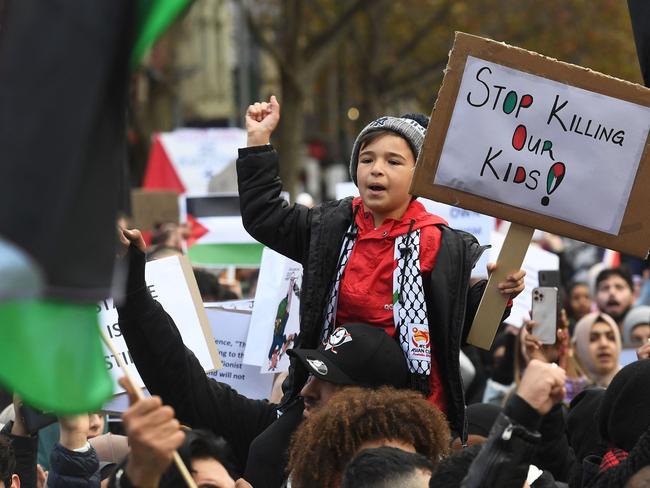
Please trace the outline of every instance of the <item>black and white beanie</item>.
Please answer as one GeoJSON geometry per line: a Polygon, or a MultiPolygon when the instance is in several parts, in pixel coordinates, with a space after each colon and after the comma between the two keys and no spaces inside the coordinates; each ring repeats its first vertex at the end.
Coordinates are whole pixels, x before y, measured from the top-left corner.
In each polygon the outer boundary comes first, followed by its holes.
{"type": "Polygon", "coordinates": [[[360,140],[365,137],[368,133],[379,131],[391,131],[404,138],[408,143],[417,159],[423,143],[429,118],[422,114],[407,114],[400,117],[385,116],[375,120],[367,125],[359,134],[356,139],[353,146],[350,161],[350,175],[353,182],[357,185],[357,173],[358,160],[360,149],[360,140]]]}

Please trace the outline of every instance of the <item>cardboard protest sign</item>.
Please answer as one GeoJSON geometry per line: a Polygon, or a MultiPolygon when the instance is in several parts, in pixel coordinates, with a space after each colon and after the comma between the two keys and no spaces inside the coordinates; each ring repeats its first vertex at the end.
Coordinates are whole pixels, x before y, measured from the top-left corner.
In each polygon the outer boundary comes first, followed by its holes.
{"type": "Polygon", "coordinates": [[[646,217],[650,205],[650,155],[648,140],[650,125],[650,89],[497,42],[457,32],[444,79],[419,159],[411,189],[413,193],[520,224],[644,257],[650,247],[650,222],[646,217]]]}
{"type": "MultiPolygon", "coordinates": [[[[475,236],[478,242],[482,245],[490,244],[491,234],[496,226],[496,219],[493,217],[451,206],[425,198],[417,199],[429,212],[439,216],[445,220],[451,228],[462,230],[470,233],[475,236]]],[[[359,196],[358,187],[352,182],[345,182],[336,184],[336,198],[341,199],[350,196],[359,196]]],[[[472,270],[472,278],[484,278],[487,274],[488,253],[486,252],[481,257],[472,270]]]]}
{"type": "Polygon", "coordinates": [[[133,218],[132,226],[143,231],[152,231],[157,223],[173,222],[178,224],[179,220],[179,211],[178,198],[176,192],[170,191],[160,191],[137,189],[133,189],[131,192],[132,214],[133,218]]]}
{"type": "Polygon", "coordinates": [[[293,347],[294,340],[299,331],[299,301],[302,278],[302,266],[272,250],[264,248],[251,321],[243,363],[260,367],[263,373],[274,373],[288,371],[289,359],[285,351],[293,347]]]}
{"type": "MultiPolygon", "coordinates": [[[[171,256],[166,258],[148,262],[145,271],[146,282],[153,297],[160,302],[176,324],[185,344],[195,355],[205,370],[209,371],[222,368],[220,359],[190,264],[184,256],[171,256]]],[[[117,312],[111,300],[106,300],[99,303],[97,307],[100,318],[100,324],[129,368],[137,387],[143,387],[144,383],[137,371],[121,333],[119,326],[117,312]]],[[[115,393],[124,391],[117,383],[117,379],[123,375],[113,355],[105,347],[105,359],[106,365],[115,382],[115,393]]],[[[150,341],[155,341],[157,337],[151,337],[150,341]]]]}
{"type": "Polygon", "coordinates": [[[271,393],[274,375],[261,374],[259,366],[243,365],[243,357],[252,314],[253,300],[248,300],[246,304],[242,302],[236,302],[241,306],[233,306],[227,302],[214,302],[206,305],[206,312],[221,358],[223,367],[219,371],[208,373],[208,375],[219,381],[227,384],[246,397],[254,399],[267,399],[271,393]]]}

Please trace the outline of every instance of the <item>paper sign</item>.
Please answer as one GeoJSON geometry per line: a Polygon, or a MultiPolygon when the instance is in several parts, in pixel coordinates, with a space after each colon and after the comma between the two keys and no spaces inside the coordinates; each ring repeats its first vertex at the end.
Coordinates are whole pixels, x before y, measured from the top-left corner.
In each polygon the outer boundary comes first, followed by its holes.
{"type": "MultiPolygon", "coordinates": [[[[448,223],[451,228],[465,231],[472,234],[482,246],[490,243],[491,232],[495,229],[496,221],[493,217],[455,207],[424,198],[419,198],[418,201],[423,204],[427,211],[442,218],[448,223]]],[[[346,182],[336,184],[336,198],[341,199],[350,196],[359,196],[358,187],[352,182],[346,182]]],[[[472,270],[471,276],[475,278],[487,277],[488,252],[485,252],[472,270]]]]}
{"type": "Polygon", "coordinates": [[[259,366],[243,365],[243,358],[250,324],[253,301],[249,299],[248,306],[244,305],[249,311],[243,311],[232,307],[228,302],[218,303],[212,303],[206,307],[206,313],[221,357],[223,368],[216,372],[208,373],[208,375],[220,382],[226,383],[243,395],[252,399],[267,399],[270,395],[274,379],[273,375],[261,374],[259,366]]]}
{"type": "Polygon", "coordinates": [[[303,266],[265,247],[263,254],[254,305],[243,363],[260,367],[263,373],[274,373],[288,371],[289,361],[286,350],[292,348],[294,340],[299,331],[299,300],[303,266]]]}
{"type": "MultiPolygon", "coordinates": [[[[530,318],[530,312],[532,304],[532,290],[539,286],[538,273],[541,270],[555,270],[559,269],[559,257],[555,254],[547,251],[535,244],[531,244],[528,248],[523,262],[522,269],[526,270],[525,283],[525,288],[513,301],[513,305],[509,317],[504,321],[507,323],[517,327],[522,327],[523,321],[530,318]]],[[[492,247],[489,252],[491,262],[495,262],[503,244],[505,236],[498,232],[493,232],[491,240],[492,247]]]]}
{"type": "Polygon", "coordinates": [[[650,247],[650,227],[647,223],[647,210],[650,206],[650,173],[648,135],[650,127],[650,90],[645,88],[494,41],[458,33],[413,179],[412,193],[535,228],[645,257],[650,247]]]}
{"type": "Polygon", "coordinates": [[[650,125],[650,108],[550,80],[473,57],[468,55],[458,96],[436,174],[435,183],[615,235],[618,234],[650,125]]]}
{"type": "MultiPolygon", "coordinates": [[[[195,355],[206,371],[218,369],[221,365],[218,352],[200,298],[197,286],[187,259],[182,256],[173,256],[148,262],[145,271],[146,282],[153,296],[173,319],[182,337],[184,343],[195,355]]],[[[98,305],[100,324],[129,368],[138,387],[143,387],[144,384],[134,364],[120,330],[117,312],[111,300],[107,299],[98,305]]],[[[115,393],[124,391],[117,383],[122,374],[113,355],[105,347],[105,362],[115,382],[115,393]]],[[[150,337],[149,340],[156,341],[157,337],[150,337]]]]}
{"type": "Polygon", "coordinates": [[[159,135],[161,143],[169,159],[185,187],[187,193],[202,193],[208,191],[212,179],[217,176],[236,160],[238,148],[246,146],[246,130],[238,128],[188,129],[184,128],[159,135]]]}

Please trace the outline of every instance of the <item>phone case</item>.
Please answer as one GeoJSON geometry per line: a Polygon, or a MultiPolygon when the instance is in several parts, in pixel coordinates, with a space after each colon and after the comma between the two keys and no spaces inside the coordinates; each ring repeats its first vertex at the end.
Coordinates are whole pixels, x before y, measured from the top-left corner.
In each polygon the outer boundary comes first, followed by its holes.
{"type": "Polygon", "coordinates": [[[554,287],[538,287],[533,289],[532,294],[532,319],[537,323],[532,332],[544,344],[554,344],[556,341],[556,331],[558,316],[558,289],[554,287]]]}

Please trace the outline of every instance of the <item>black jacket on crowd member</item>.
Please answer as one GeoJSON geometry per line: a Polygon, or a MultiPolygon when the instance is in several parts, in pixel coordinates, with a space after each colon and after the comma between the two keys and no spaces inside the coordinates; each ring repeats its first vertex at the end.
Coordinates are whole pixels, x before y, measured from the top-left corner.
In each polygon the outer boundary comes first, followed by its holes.
{"type": "Polygon", "coordinates": [[[128,254],[129,266],[126,302],[117,308],[120,328],[132,357],[145,384],[151,393],[160,396],[164,403],[173,406],[178,421],[195,429],[205,429],[225,439],[231,447],[237,464],[236,470],[244,473],[244,477],[257,488],[280,486],[284,476],[283,470],[286,465],[286,452],[291,434],[302,417],[302,401],[296,403],[295,408],[278,419],[277,405],[261,400],[253,400],[239,394],[229,386],[209,378],[192,352],[184,346],[181,336],[173,320],[151,296],[144,280],[145,254],[130,245],[128,254]],[[270,445],[265,457],[258,457],[252,444],[253,440],[270,426],[274,428],[266,434],[265,441],[270,445]],[[251,457],[256,463],[249,462],[249,447],[251,457]]]}
{"type": "Polygon", "coordinates": [[[552,474],[555,480],[563,482],[569,483],[576,469],[577,462],[575,454],[569,443],[566,433],[565,408],[561,403],[552,408],[550,412],[543,416],[539,429],[541,436],[540,443],[533,456],[532,464],[552,474]]]}
{"type": "MultiPolygon", "coordinates": [[[[617,465],[601,473],[597,471],[598,465],[595,463],[601,459],[595,456],[591,456],[591,477],[585,471],[582,484],[586,488],[617,488],[624,487],[629,479],[640,470],[646,466],[650,465],[650,427],[649,427],[641,436],[627,458],[617,465]]],[[[589,457],[586,462],[590,461],[589,457]]]]}
{"type": "Polygon", "coordinates": [[[89,446],[85,452],[72,451],[57,443],[50,455],[50,469],[48,473],[47,484],[49,488],[99,488],[100,484],[100,464],[96,453],[93,447],[89,446]]]}
{"type": "Polygon", "coordinates": [[[36,471],[38,443],[38,436],[18,436],[11,434],[13,425],[13,421],[9,421],[0,431],[0,435],[5,436],[9,441],[13,449],[16,462],[15,474],[17,474],[21,482],[21,486],[27,487],[36,486],[36,471]]]}
{"type": "MultiPolygon", "coordinates": [[[[342,240],[353,219],[352,198],[327,202],[310,209],[301,205],[290,205],[281,197],[282,185],[278,170],[278,155],[270,145],[240,149],[237,166],[241,211],[245,228],[256,239],[276,251],[303,265],[303,276],[300,306],[300,333],[295,347],[315,348],[320,342],[327,300],[336,271],[342,240]]],[[[466,439],[465,398],[459,363],[460,349],[466,338],[485,286],[485,280],[469,288],[470,272],[484,250],[471,234],[439,225],[442,235],[440,248],[431,277],[423,282],[432,341],[440,374],[448,399],[447,414],[452,431],[466,439]]],[[[282,409],[295,400],[307,378],[307,369],[294,359],[291,364],[289,376],[283,386],[285,394],[281,405],[282,409]]]]}
{"type": "MultiPolygon", "coordinates": [[[[503,488],[521,488],[526,480],[529,468],[542,437],[538,430],[541,424],[542,418],[537,411],[518,395],[514,394],[505,406],[503,413],[499,414],[493,426],[487,441],[483,446],[471,465],[467,474],[460,486],[464,488],[496,487],[503,488]]],[[[567,486],[561,483],[556,483],[551,474],[546,472],[542,478],[531,486],[567,486]]]]}

